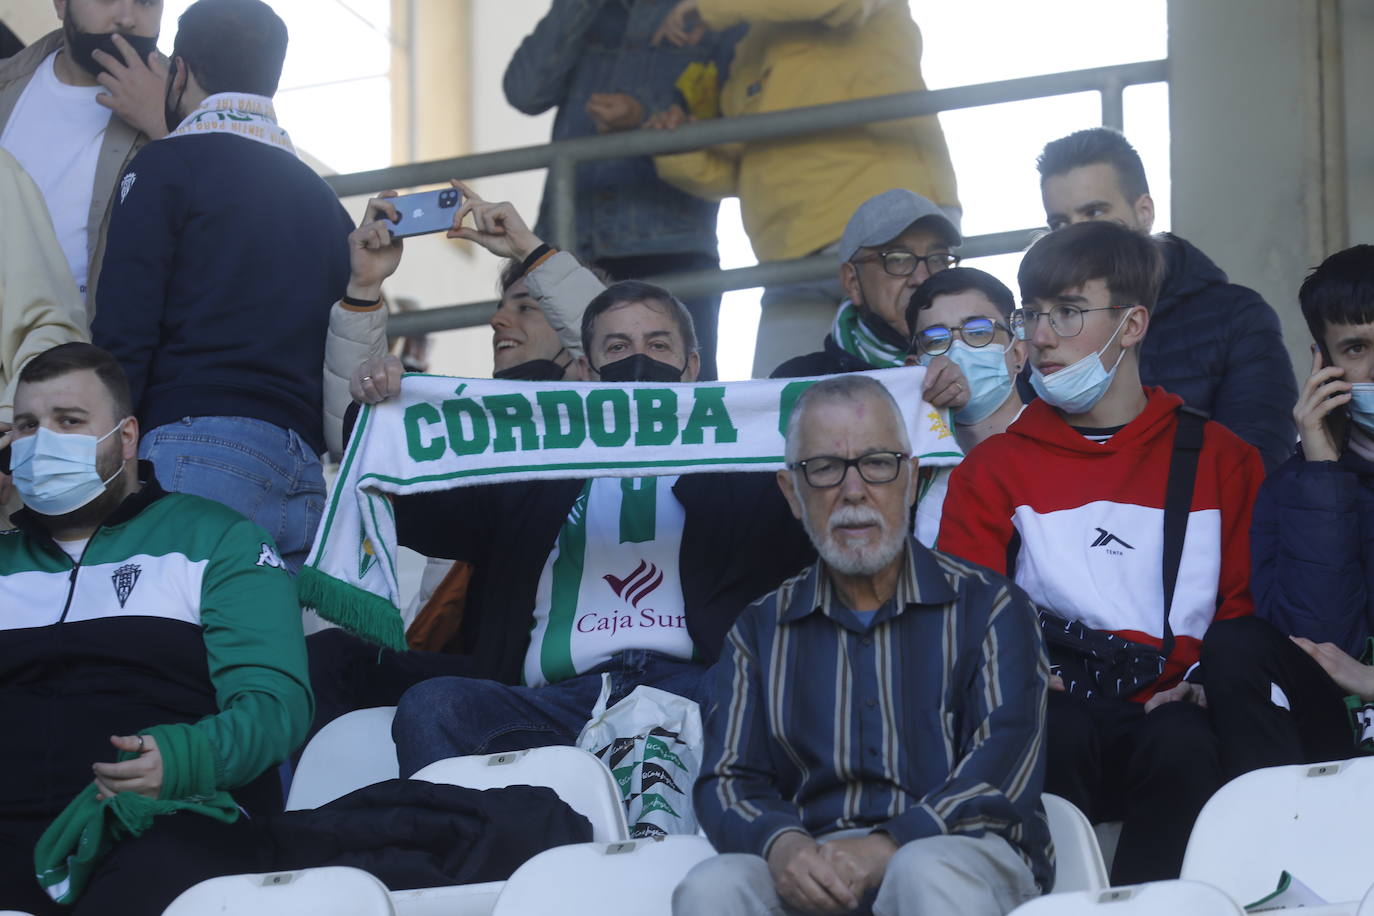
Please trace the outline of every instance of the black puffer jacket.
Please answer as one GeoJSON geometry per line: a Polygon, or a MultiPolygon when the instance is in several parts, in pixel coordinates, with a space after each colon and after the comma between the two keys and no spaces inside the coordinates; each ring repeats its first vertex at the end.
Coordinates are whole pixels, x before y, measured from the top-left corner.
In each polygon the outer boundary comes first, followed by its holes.
{"type": "Polygon", "coordinates": [[[1229,283],[1226,274],[1193,244],[1166,232],[1157,237],[1166,263],[1163,286],[1142,347],[1140,373],[1145,386],[1157,385],[1182,397],[1189,406],[1205,412],[1259,450],[1267,470],[1273,470],[1293,453],[1297,437],[1292,411],[1297,397],[1297,386],[1276,313],[1254,290],[1229,283]]]}

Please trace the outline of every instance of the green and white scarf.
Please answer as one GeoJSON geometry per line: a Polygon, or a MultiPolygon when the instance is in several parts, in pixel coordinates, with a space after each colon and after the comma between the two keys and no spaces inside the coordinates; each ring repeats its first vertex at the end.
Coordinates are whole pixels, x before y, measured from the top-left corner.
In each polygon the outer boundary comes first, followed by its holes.
{"type": "Polygon", "coordinates": [[[903,366],[907,347],[893,344],[878,335],[863,320],[858,306],[851,300],[845,300],[839,307],[830,335],[843,350],[877,368],[890,368],[903,366]]]}
{"type": "Polygon", "coordinates": [[[178,136],[222,132],[283,149],[295,155],[296,151],[286,131],[278,125],[272,99],[264,96],[239,93],[219,93],[209,96],[189,115],[177,127],[169,136],[178,136]]]}
{"type": "MultiPolygon", "coordinates": [[[[437,491],[467,485],[543,479],[662,476],[704,472],[775,471],[783,466],[785,423],[798,397],[816,378],[687,384],[526,382],[407,374],[399,397],[361,409],[312,550],[298,581],[302,604],[361,636],[389,647],[404,648],[396,567],[397,536],[390,495],[437,491]]],[[[907,423],[914,454],[928,466],[953,465],[961,458],[946,415],[920,400],[924,368],[905,367],[864,373],[883,383],[895,398],[907,423]]]]}

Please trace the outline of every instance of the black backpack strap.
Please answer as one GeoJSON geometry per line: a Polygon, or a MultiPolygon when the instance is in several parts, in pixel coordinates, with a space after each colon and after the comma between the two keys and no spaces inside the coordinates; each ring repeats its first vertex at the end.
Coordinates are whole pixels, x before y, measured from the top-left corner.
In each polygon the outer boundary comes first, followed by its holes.
{"type": "Polygon", "coordinates": [[[1174,637],[1169,619],[1184,545],[1207,416],[1204,412],[1182,405],[1177,412],[1177,420],[1164,505],[1163,570],[1164,617],[1161,655],[1166,658],[1171,654],[1174,644],[1174,637]]]}

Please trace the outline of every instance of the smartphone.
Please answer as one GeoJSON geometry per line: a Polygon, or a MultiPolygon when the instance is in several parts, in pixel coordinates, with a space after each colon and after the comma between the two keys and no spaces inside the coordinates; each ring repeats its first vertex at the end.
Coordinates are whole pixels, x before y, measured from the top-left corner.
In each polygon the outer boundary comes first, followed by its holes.
{"type": "Polygon", "coordinates": [[[462,194],[455,188],[440,189],[395,197],[389,200],[396,207],[399,218],[390,230],[394,238],[405,238],[447,230],[452,227],[454,213],[461,204],[462,194]]]}

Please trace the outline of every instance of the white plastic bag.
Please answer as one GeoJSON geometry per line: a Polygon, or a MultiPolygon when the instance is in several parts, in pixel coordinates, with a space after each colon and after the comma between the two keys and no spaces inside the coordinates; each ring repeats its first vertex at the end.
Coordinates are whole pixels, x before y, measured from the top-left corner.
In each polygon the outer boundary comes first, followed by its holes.
{"type": "Polygon", "coordinates": [[[607,765],[619,785],[632,838],[697,833],[697,824],[692,805],[692,790],[699,771],[703,739],[700,710],[696,702],[656,688],[641,685],[614,706],[606,708],[610,687],[609,676],[603,676],[603,688],[590,720],[579,735],[577,746],[595,755],[607,765]]]}

